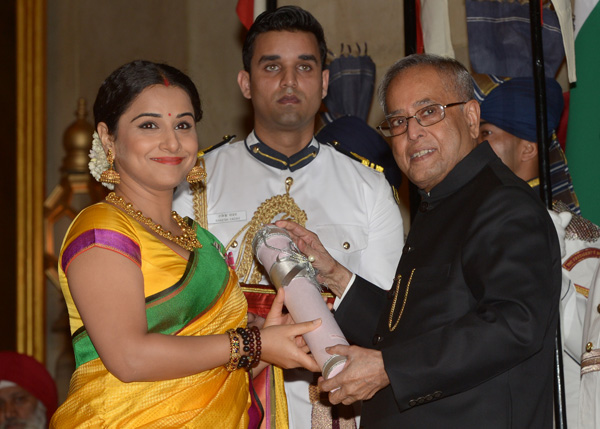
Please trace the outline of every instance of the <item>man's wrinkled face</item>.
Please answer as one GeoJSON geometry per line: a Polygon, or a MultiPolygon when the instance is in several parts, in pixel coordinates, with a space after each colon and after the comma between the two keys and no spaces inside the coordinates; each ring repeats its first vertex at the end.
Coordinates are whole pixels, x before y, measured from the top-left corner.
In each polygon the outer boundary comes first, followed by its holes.
{"type": "Polygon", "coordinates": [[[0,389],[0,429],[34,429],[46,427],[45,416],[45,411],[37,412],[40,408],[38,399],[20,386],[13,386],[0,389]]]}
{"type": "Polygon", "coordinates": [[[445,105],[458,102],[467,101],[464,105],[446,109],[444,120],[427,127],[421,126],[415,118],[409,119],[407,132],[391,138],[391,145],[395,160],[400,168],[417,187],[428,192],[445,178],[450,171],[474,148],[478,134],[479,116],[479,104],[474,100],[461,100],[443,76],[431,66],[416,66],[399,73],[389,85],[386,95],[386,111],[388,116],[394,115],[410,117],[422,108],[435,104],[445,105]]]}

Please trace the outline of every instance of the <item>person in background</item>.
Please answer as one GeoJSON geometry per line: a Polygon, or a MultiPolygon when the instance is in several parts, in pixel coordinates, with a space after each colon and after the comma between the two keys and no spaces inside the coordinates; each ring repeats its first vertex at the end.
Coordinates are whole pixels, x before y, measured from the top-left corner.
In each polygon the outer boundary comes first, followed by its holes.
{"type": "Polygon", "coordinates": [[[173,189],[185,178],[193,182],[200,179],[202,172],[195,168],[198,147],[196,125],[202,116],[200,100],[195,86],[188,76],[172,66],[146,61],[133,61],[115,70],[101,85],[94,106],[95,129],[90,164],[91,174],[113,190],[104,200],[81,211],[67,230],[59,257],[59,275],[61,287],[68,308],[76,366],[67,398],[50,421],[53,428],[90,427],[200,427],[257,428],[261,419],[261,411],[251,395],[251,371],[259,372],[269,363],[287,367],[304,366],[315,371],[318,366],[298,337],[318,326],[319,320],[295,325],[282,313],[283,295],[278,294],[262,328],[247,328],[247,305],[235,273],[227,264],[222,244],[210,233],[172,211],[173,189]]]}
{"type": "MultiPolygon", "coordinates": [[[[583,331],[587,302],[592,284],[592,278],[600,263],[600,228],[571,210],[576,199],[573,192],[569,191],[570,176],[561,181],[558,173],[568,170],[565,157],[555,136],[563,106],[562,88],[554,79],[546,78],[546,85],[548,133],[553,136],[550,152],[554,156],[551,175],[554,198],[552,213],[558,235],[562,237],[564,252],[562,257],[561,319],[566,409],[568,428],[578,428],[581,355],[588,341],[583,335],[583,331]]],[[[535,91],[533,78],[520,77],[509,79],[499,84],[485,96],[481,104],[480,142],[487,141],[497,155],[517,176],[525,181],[539,194],[539,154],[535,111],[535,91]]],[[[597,347],[593,341],[589,353],[597,347]]]]}
{"type": "MultiPolygon", "coordinates": [[[[504,78],[490,75],[474,74],[476,94],[481,103],[480,141],[488,140],[495,152],[516,175],[529,183],[532,188],[539,192],[538,152],[534,85],[533,78],[526,77],[504,78]],[[489,81],[495,82],[492,86],[489,81]]],[[[557,81],[546,77],[546,103],[548,134],[551,138],[549,150],[551,189],[554,200],[562,201],[573,213],[580,214],[579,204],[572,183],[565,155],[556,136],[564,104],[562,90],[557,81]]]]}
{"type": "Polygon", "coordinates": [[[337,147],[339,151],[344,151],[351,156],[359,157],[362,163],[382,172],[392,187],[396,200],[399,201],[398,192],[402,179],[402,174],[394,160],[390,146],[384,138],[378,132],[359,117],[350,115],[345,115],[337,118],[321,127],[315,136],[318,141],[328,142],[337,147]]]}
{"type": "Polygon", "coordinates": [[[586,311],[583,334],[584,342],[583,346],[581,380],[579,403],[579,414],[578,429],[595,429],[599,427],[600,423],[600,311],[600,265],[598,265],[595,272],[592,277],[586,311]]]}
{"type": "Polygon", "coordinates": [[[421,201],[404,246],[392,288],[387,293],[349,270],[326,253],[317,235],[288,220],[276,224],[287,229],[302,252],[313,257],[319,280],[339,296],[346,294],[334,315],[349,341],[357,345],[331,347],[328,352],[348,356],[348,363],[338,375],[318,383],[333,403],[363,401],[362,426],[366,428],[396,427],[459,428],[552,428],[554,339],[557,326],[561,275],[559,242],[552,220],[535,192],[504,165],[487,143],[478,144],[480,111],[469,72],[457,60],[431,55],[411,55],[396,62],[384,76],[378,93],[386,118],[379,129],[390,138],[395,160],[402,171],[419,189],[421,201]]]}
{"type": "Polygon", "coordinates": [[[44,366],[32,357],[12,351],[0,351],[0,428],[5,429],[19,428],[30,429],[42,429],[47,428],[51,417],[56,410],[58,401],[56,385],[53,379],[44,366]]]}
{"type": "MultiPolygon", "coordinates": [[[[329,74],[325,67],[327,50],[322,27],[310,13],[296,6],[285,6],[258,16],[245,38],[242,55],[244,69],[238,73],[238,83],[243,96],[251,101],[254,112],[254,129],[244,140],[224,143],[200,153],[207,175],[205,187],[190,187],[184,182],[177,188],[174,205],[176,211],[194,218],[226,244],[225,251],[230,253],[250,303],[250,311],[258,314],[274,290],[252,253],[251,244],[255,234],[262,226],[283,217],[295,220],[319,232],[327,249],[345,264],[381,288],[389,287],[399,257],[403,235],[402,218],[391,189],[383,174],[337,151],[335,147],[315,138],[315,116],[327,91],[329,74]]],[[[285,398],[282,406],[271,407],[271,401],[263,403],[274,422],[291,428],[354,427],[357,409],[341,406],[332,411],[327,401],[323,401],[316,385],[316,374],[301,370],[291,370],[284,373],[289,417],[286,413],[285,398]]],[[[272,377],[280,381],[280,373],[274,367],[272,377]]],[[[281,400],[280,390],[269,397],[281,400]]]]}

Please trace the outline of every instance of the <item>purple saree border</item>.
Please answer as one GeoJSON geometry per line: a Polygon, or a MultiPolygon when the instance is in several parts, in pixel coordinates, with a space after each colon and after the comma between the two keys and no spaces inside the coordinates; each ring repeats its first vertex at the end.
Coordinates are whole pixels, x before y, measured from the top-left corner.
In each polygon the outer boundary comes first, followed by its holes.
{"type": "MultiPolygon", "coordinates": [[[[251,399],[251,404],[248,410],[249,418],[249,422],[248,429],[259,429],[262,421],[261,415],[260,404],[258,401],[257,394],[253,386],[252,378],[250,375],[249,380],[249,384],[251,399]]],[[[270,418],[269,423],[267,427],[270,428],[270,418]]],[[[264,409],[262,412],[266,414],[264,409]]]]}
{"type": "Polygon", "coordinates": [[[141,253],[139,245],[130,238],[116,231],[105,229],[92,229],[82,233],[68,245],[62,255],[61,262],[61,268],[65,274],[71,260],[84,251],[96,246],[115,251],[129,258],[139,266],[141,263],[141,253]]]}

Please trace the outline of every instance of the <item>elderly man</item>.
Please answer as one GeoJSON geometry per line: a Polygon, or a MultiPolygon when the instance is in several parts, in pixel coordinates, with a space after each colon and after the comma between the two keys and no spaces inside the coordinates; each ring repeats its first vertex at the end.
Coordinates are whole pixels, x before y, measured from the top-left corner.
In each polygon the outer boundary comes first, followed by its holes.
{"type": "MultiPolygon", "coordinates": [[[[391,189],[383,174],[339,152],[332,146],[314,138],[315,116],[327,92],[329,73],[325,66],[327,50],[322,27],[309,12],[294,6],[285,6],[259,15],[247,34],[242,53],[244,68],[238,75],[238,83],[243,96],[251,101],[254,112],[254,130],[242,141],[224,143],[207,151],[202,157],[207,173],[205,188],[195,189],[183,184],[177,188],[174,206],[178,212],[194,218],[222,241],[235,262],[235,268],[249,300],[250,311],[255,313],[268,306],[274,290],[253,257],[251,244],[255,234],[263,225],[284,217],[293,219],[320,233],[327,249],[350,268],[380,287],[388,287],[400,254],[400,248],[392,246],[403,241],[402,218],[391,189]]],[[[341,406],[332,413],[329,404],[322,403],[315,381],[315,375],[305,370],[285,370],[285,389],[289,406],[289,420],[285,414],[285,407],[271,407],[273,396],[265,403],[267,419],[295,428],[340,426],[354,428],[354,409],[341,406]]]]}
{"type": "Polygon", "coordinates": [[[0,356],[0,428],[10,428],[41,429],[48,427],[48,423],[57,406],[57,393],[54,381],[43,365],[31,357],[11,351],[1,351],[0,356]]]}
{"type": "MultiPolygon", "coordinates": [[[[576,199],[570,189],[570,178],[563,153],[557,141],[554,137],[550,149],[553,160],[551,171],[555,213],[561,213],[556,225],[559,236],[564,237],[564,253],[562,259],[561,323],[563,334],[563,359],[568,428],[573,429],[578,428],[581,355],[585,344],[589,355],[599,346],[593,336],[583,338],[583,331],[586,306],[592,283],[592,278],[600,263],[600,228],[584,218],[571,212],[570,208],[576,208],[576,199]]],[[[494,151],[511,170],[536,190],[539,180],[537,132],[536,128],[534,83],[532,78],[519,77],[507,80],[499,84],[486,95],[481,104],[480,142],[487,141],[494,151]]],[[[548,131],[551,135],[558,126],[563,103],[561,86],[553,79],[546,78],[548,131]]],[[[598,367],[587,359],[586,374],[598,367]]],[[[581,424],[589,424],[585,418],[581,424]]],[[[598,314],[592,310],[589,315],[598,314]]]]}
{"type": "Polygon", "coordinates": [[[412,55],[397,62],[385,73],[379,95],[387,117],[379,128],[390,137],[394,156],[400,168],[420,190],[422,200],[403,249],[392,289],[387,293],[352,273],[327,255],[316,235],[289,221],[276,223],[288,229],[304,253],[314,257],[320,280],[344,298],[335,315],[348,339],[359,346],[334,346],[328,351],[349,357],[342,373],[319,384],[333,403],[365,399],[361,423],[364,427],[491,428],[552,428],[553,353],[560,287],[560,250],[553,223],[537,195],[499,160],[487,143],[476,145],[479,132],[479,104],[474,98],[471,77],[465,68],[454,60],[428,55],[412,55]],[[349,291],[344,286],[355,277],[349,291]]]}

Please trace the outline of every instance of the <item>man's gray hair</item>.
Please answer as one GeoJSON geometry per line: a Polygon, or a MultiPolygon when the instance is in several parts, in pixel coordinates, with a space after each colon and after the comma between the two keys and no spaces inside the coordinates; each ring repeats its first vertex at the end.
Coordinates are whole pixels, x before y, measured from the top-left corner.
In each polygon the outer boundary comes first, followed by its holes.
{"type": "Polygon", "coordinates": [[[454,91],[458,96],[460,101],[468,101],[475,98],[474,91],[473,81],[469,72],[462,64],[454,59],[431,54],[413,54],[399,60],[388,69],[378,89],[378,98],[386,116],[387,114],[386,95],[390,84],[397,75],[413,67],[424,66],[432,67],[441,74],[447,85],[451,86],[454,91]]]}

